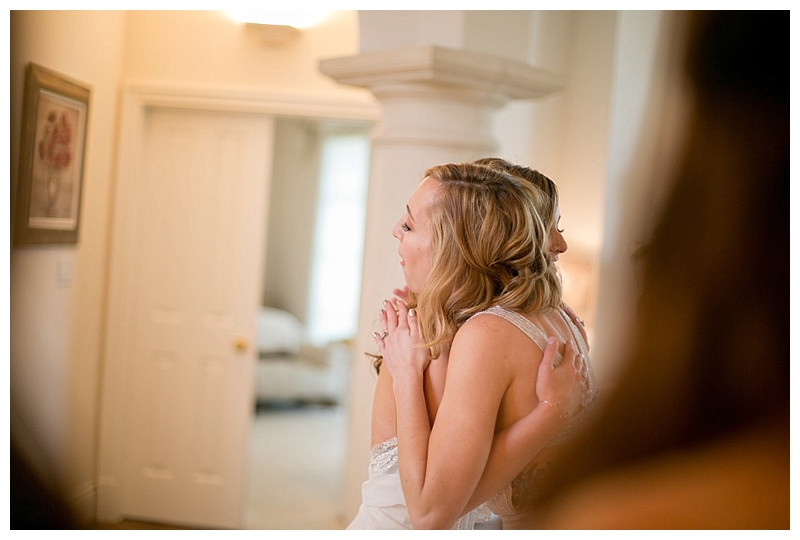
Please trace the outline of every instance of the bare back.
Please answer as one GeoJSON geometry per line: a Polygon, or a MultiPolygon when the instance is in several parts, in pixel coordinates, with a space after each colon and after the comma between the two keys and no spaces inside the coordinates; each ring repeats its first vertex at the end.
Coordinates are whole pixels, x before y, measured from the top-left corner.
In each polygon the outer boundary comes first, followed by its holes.
{"type": "MultiPolygon", "coordinates": [[[[559,343],[559,353],[555,361],[560,362],[566,343],[572,343],[574,350],[580,351],[583,359],[587,362],[588,354],[588,347],[581,333],[574,323],[561,308],[542,311],[525,316],[495,307],[481,313],[495,315],[506,320],[518,328],[535,347],[542,351],[546,345],[546,339],[550,336],[555,337],[559,343]]],[[[530,362],[515,355],[511,365],[513,372],[511,381],[501,401],[494,433],[512,424],[530,412],[539,403],[535,393],[538,361],[534,367],[525,366],[530,362]]],[[[538,485],[536,467],[548,460],[548,453],[554,451],[546,447],[532,457],[528,464],[510,484],[493,497],[488,506],[496,514],[502,517],[504,528],[515,524],[523,514],[527,501],[532,500],[538,485]]],[[[569,425],[548,443],[549,447],[569,436],[569,425]]],[[[587,363],[587,375],[590,377],[589,386],[594,387],[594,381],[587,363]]],[[[593,398],[595,388],[591,388],[589,400],[593,398]]],[[[541,361],[541,353],[536,357],[541,361]]]]}
{"type": "MultiPolygon", "coordinates": [[[[527,314],[523,317],[535,326],[543,336],[541,340],[526,339],[522,336],[518,336],[520,350],[530,349],[530,354],[522,354],[517,361],[518,365],[514,370],[514,375],[501,402],[497,417],[495,432],[501,431],[532,411],[538,403],[535,392],[537,370],[546,338],[554,335],[559,343],[559,353],[563,353],[566,343],[572,342],[576,350],[586,349],[586,344],[565,313],[558,308],[531,314],[527,314]]],[[[395,404],[391,378],[387,370],[382,370],[378,377],[373,403],[372,430],[371,442],[373,446],[396,436],[395,404]]],[[[424,388],[429,419],[433,425],[444,391],[448,360],[446,352],[441,357],[431,363],[426,371],[424,388]]]]}
{"type": "MultiPolygon", "coordinates": [[[[527,357],[518,357],[513,368],[514,373],[508,388],[501,402],[495,431],[499,431],[515,422],[532,411],[538,403],[535,391],[538,366],[548,337],[556,337],[558,344],[559,361],[567,343],[572,343],[574,349],[586,354],[588,348],[582,336],[566,314],[559,308],[522,315],[494,308],[481,313],[498,315],[515,325],[539,351],[534,351],[527,357]]],[[[528,348],[528,342],[523,339],[524,346],[528,348]]]]}

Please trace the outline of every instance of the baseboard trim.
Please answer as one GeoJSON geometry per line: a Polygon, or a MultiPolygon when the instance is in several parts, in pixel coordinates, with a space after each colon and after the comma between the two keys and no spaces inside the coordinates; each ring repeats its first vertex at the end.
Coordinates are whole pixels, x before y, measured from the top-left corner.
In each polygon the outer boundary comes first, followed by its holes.
{"type": "Polygon", "coordinates": [[[68,502],[75,515],[78,522],[83,523],[93,523],[96,521],[97,497],[97,487],[93,482],[87,481],[71,492],[68,502]]]}

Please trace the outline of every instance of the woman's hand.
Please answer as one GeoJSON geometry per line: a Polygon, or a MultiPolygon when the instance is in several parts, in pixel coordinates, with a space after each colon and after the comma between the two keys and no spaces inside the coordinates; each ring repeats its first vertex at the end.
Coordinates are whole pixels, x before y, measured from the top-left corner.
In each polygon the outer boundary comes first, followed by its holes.
{"type": "Polygon", "coordinates": [[[576,352],[571,342],[567,343],[561,363],[557,365],[552,364],[556,360],[557,346],[556,338],[550,337],[544,355],[538,371],[536,390],[540,403],[545,402],[559,411],[563,418],[567,418],[576,414],[580,411],[582,399],[589,390],[586,366],[581,355],[576,352]]]}
{"type": "Polygon", "coordinates": [[[588,339],[585,327],[585,323],[566,303],[562,302],[561,307],[564,311],[569,317],[580,332],[587,347],[587,352],[589,347],[588,339]]]}
{"type": "Polygon", "coordinates": [[[429,349],[420,346],[421,341],[415,309],[408,309],[404,302],[397,300],[387,300],[380,314],[380,322],[382,333],[377,332],[373,335],[380,353],[383,357],[383,365],[387,367],[394,381],[404,374],[423,373],[430,361],[429,349]]]}
{"type": "Polygon", "coordinates": [[[408,304],[411,294],[407,285],[402,288],[396,289],[393,290],[393,294],[399,299],[407,304],[408,304]]]}

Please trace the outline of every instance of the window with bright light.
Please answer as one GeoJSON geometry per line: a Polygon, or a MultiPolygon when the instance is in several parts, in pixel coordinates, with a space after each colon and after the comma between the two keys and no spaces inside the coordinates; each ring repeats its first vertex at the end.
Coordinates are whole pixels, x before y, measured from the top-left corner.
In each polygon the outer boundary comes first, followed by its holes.
{"type": "Polygon", "coordinates": [[[369,163],[369,140],[367,135],[361,134],[329,135],[324,141],[321,158],[321,171],[317,218],[315,227],[307,331],[309,341],[319,344],[352,338],[357,332],[366,203],[366,197],[369,163]]]}

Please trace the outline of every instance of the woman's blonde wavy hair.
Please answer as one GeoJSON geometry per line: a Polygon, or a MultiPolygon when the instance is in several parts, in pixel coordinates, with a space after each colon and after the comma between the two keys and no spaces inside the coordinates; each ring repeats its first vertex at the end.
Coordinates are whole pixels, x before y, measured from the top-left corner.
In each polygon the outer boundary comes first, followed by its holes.
{"type": "Polygon", "coordinates": [[[439,184],[436,202],[430,208],[432,270],[416,299],[418,318],[423,340],[435,359],[449,347],[458,328],[471,316],[494,305],[521,312],[531,312],[555,307],[561,302],[561,283],[555,267],[549,260],[546,251],[550,223],[541,217],[537,209],[548,208],[552,203],[547,195],[529,182],[485,165],[464,163],[435,166],[425,171],[425,177],[439,184]]]}
{"type": "Polygon", "coordinates": [[[544,192],[545,197],[543,206],[537,206],[540,216],[546,224],[554,225],[555,217],[555,211],[558,204],[558,190],[556,184],[548,177],[539,171],[524,166],[511,163],[501,158],[495,157],[489,157],[476,160],[474,163],[491,167],[491,168],[503,171],[530,182],[536,187],[544,192]]]}

